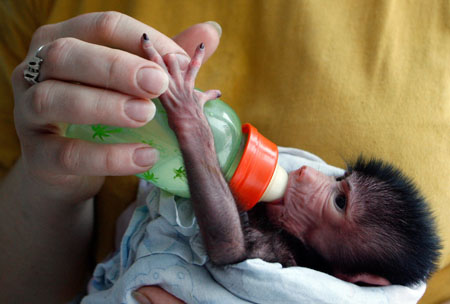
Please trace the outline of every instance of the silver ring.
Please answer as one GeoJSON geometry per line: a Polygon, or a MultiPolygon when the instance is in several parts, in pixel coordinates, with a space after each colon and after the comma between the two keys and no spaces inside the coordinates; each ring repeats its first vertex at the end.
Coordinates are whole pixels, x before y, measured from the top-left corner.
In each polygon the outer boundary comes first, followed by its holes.
{"type": "Polygon", "coordinates": [[[43,45],[39,47],[30,61],[28,61],[27,65],[27,69],[24,70],[24,78],[32,85],[36,84],[40,81],[38,81],[39,75],[39,71],[41,64],[44,60],[38,56],[39,51],[45,46],[43,45]]]}

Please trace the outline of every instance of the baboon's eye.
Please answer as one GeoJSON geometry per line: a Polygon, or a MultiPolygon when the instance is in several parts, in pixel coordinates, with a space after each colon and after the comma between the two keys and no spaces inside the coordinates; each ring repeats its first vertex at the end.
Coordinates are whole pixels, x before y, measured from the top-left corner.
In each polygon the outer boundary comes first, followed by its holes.
{"type": "Polygon", "coordinates": [[[347,204],[347,199],[345,195],[344,194],[340,194],[336,196],[335,201],[335,206],[341,211],[345,210],[345,208],[347,204]]]}

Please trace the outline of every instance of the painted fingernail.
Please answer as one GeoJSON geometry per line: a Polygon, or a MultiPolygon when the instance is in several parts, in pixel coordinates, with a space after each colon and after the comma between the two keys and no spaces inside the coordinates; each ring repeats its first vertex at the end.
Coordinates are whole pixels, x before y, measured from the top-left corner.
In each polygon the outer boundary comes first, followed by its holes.
{"type": "Polygon", "coordinates": [[[145,33],[144,32],[143,36],[142,36],[145,41],[149,41],[148,35],[145,33]]]}
{"type": "Polygon", "coordinates": [[[205,47],[204,43],[202,42],[199,47],[202,51],[205,47]]]}
{"type": "Polygon", "coordinates": [[[218,33],[219,37],[221,37],[222,33],[222,29],[220,25],[217,22],[213,21],[206,21],[208,22],[204,22],[214,27],[215,29],[218,33]]]}
{"type": "Polygon", "coordinates": [[[132,297],[140,304],[152,304],[152,302],[146,297],[142,294],[137,291],[133,291],[131,294],[132,297]]]}
{"type": "Polygon", "coordinates": [[[143,167],[148,167],[154,165],[157,161],[159,157],[159,153],[158,150],[148,147],[143,147],[145,148],[140,148],[136,149],[133,156],[133,160],[136,165],[143,167]]]}
{"type": "Polygon", "coordinates": [[[169,81],[167,74],[160,70],[155,68],[142,68],[137,74],[137,82],[140,88],[150,93],[155,95],[159,95],[167,90],[168,85],[169,81]]]}
{"type": "Polygon", "coordinates": [[[127,116],[132,119],[139,122],[148,122],[154,117],[156,109],[154,104],[150,101],[137,99],[129,100],[125,103],[125,108],[124,110],[127,116]]]}

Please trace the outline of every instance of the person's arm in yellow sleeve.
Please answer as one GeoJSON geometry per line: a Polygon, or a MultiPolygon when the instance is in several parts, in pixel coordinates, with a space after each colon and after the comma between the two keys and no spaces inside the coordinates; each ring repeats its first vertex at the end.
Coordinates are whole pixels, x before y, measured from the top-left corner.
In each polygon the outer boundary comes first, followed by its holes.
{"type": "Polygon", "coordinates": [[[64,302],[80,291],[87,277],[93,222],[92,198],[99,190],[106,175],[128,175],[146,171],[154,164],[158,156],[153,149],[144,144],[99,145],[63,137],[62,123],[94,124],[98,123],[127,127],[140,127],[154,116],[155,106],[148,100],[158,96],[167,89],[167,76],[159,66],[141,57],[140,41],[142,33],[146,33],[161,53],[177,53],[181,64],[187,64],[189,51],[193,52],[195,45],[203,41],[210,46],[206,58],[214,52],[219,42],[219,36],[214,27],[206,23],[193,26],[175,38],[175,42],[152,28],[126,15],[109,12],[82,15],[60,23],[41,27],[34,33],[27,57],[13,72],[12,80],[15,106],[14,113],[15,126],[21,145],[21,156],[7,176],[0,183],[0,243],[2,247],[0,259],[0,303],[64,302]],[[33,85],[24,80],[24,70],[41,45],[37,56],[43,59],[39,71],[38,83],[33,85]]]}

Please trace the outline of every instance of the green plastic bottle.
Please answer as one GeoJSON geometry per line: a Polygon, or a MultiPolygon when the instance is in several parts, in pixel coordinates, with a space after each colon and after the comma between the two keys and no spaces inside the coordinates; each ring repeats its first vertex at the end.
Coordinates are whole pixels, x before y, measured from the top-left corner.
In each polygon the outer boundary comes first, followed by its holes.
{"type": "MultiPolygon", "coordinates": [[[[216,99],[207,102],[204,107],[204,113],[207,118],[213,134],[218,161],[223,173],[239,203],[242,210],[250,210],[259,200],[272,201],[282,198],[287,182],[287,173],[277,164],[278,156],[278,151],[275,145],[257,132],[256,128],[248,124],[241,126],[239,118],[233,110],[223,101],[216,99]]],[[[66,131],[66,136],[100,143],[145,143],[159,150],[159,160],[151,169],[138,175],[138,176],[175,195],[187,198],[190,196],[183,160],[175,134],[169,126],[166,112],[158,99],[154,99],[156,110],[155,117],[143,127],[137,128],[125,128],[102,125],[69,125],[66,131]]]]}

